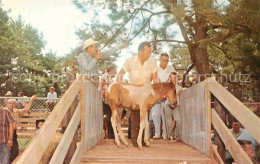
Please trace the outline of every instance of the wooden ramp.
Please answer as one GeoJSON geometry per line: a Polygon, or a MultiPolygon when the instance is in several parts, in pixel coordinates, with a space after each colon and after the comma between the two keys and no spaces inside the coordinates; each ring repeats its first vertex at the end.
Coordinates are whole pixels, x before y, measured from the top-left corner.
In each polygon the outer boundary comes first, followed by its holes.
{"type": "MultiPolygon", "coordinates": [[[[185,161],[189,164],[209,164],[213,163],[211,159],[198,151],[188,146],[181,142],[170,142],[167,140],[157,140],[155,141],[151,140],[151,144],[150,148],[146,147],[142,150],[132,146],[132,145],[123,149],[118,149],[114,142],[111,138],[96,145],[84,154],[81,159],[80,163],[166,163],[177,164],[185,161]]],[[[128,142],[131,143],[131,141],[128,142]]]]}

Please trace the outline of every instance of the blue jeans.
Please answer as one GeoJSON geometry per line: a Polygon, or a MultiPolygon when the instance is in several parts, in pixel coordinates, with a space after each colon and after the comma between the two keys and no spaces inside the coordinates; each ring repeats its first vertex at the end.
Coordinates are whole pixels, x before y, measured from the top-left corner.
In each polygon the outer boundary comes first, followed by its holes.
{"type": "Polygon", "coordinates": [[[0,146],[0,164],[9,164],[10,152],[10,150],[7,146],[5,142],[3,143],[1,143],[0,146]]]}

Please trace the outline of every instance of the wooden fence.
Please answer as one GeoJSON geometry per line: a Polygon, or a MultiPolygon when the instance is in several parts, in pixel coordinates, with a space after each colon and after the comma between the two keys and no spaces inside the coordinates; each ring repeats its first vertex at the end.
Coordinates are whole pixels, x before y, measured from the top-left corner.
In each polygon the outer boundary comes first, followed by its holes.
{"type": "Polygon", "coordinates": [[[181,133],[181,141],[192,147],[209,156],[210,155],[211,139],[211,131],[210,112],[211,114],[210,105],[210,97],[209,93],[207,89],[207,82],[202,82],[200,83],[195,85],[190,88],[183,91],[180,95],[180,110],[182,122],[181,133]]]}
{"type": "Polygon", "coordinates": [[[39,163],[48,146],[63,118],[76,97],[80,92],[80,100],[65,132],[50,162],[55,164],[59,163],[62,164],[64,160],[70,146],[73,137],[80,123],[81,129],[81,141],[78,146],[72,158],[70,163],[78,163],[80,159],[81,154],[86,152],[90,148],[102,139],[102,126],[103,122],[102,107],[102,100],[97,88],[87,81],[82,79],[81,75],[80,77],[75,80],[55,107],[54,109],[38,132],[29,145],[18,160],[17,163],[20,164],[25,164],[23,163],[32,164],[39,163]]]}

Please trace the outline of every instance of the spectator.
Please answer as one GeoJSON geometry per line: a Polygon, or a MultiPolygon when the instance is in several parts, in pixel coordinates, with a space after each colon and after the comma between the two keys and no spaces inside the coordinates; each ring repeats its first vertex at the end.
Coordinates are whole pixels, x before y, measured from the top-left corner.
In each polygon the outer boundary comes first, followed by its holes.
{"type": "Polygon", "coordinates": [[[34,137],[36,135],[38,131],[42,126],[45,121],[44,119],[39,119],[41,120],[36,120],[36,130],[34,134],[34,137]]]}
{"type": "MultiPolygon", "coordinates": [[[[229,130],[231,133],[235,138],[236,139],[241,135],[242,131],[240,123],[236,120],[235,119],[232,123],[232,129],[229,129],[229,130]]],[[[231,164],[235,161],[234,160],[230,154],[229,151],[226,150],[226,160],[227,164],[231,164]]]]}
{"type": "Polygon", "coordinates": [[[167,100],[164,107],[165,112],[166,120],[167,136],[170,141],[173,141],[174,137],[176,140],[180,140],[181,126],[181,118],[179,106],[179,94],[181,93],[182,89],[183,88],[179,85],[178,84],[177,74],[176,72],[172,72],[170,76],[170,81],[173,81],[176,85],[177,102],[177,106],[172,106],[167,100]],[[173,128],[175,128],[174,135],[173,132],[173,128]]]}
{"type": "Polygon", "coordinates": [[[47,98],[48,100],[46,102],[47,111],[50,112],[53,110],[57,102],[56,100],[57,98],[57,92],[56,94],[55,89],[54,87],[50,87],[49,90],[48,95],[47,93],[47,98]]]}
{"type": "Polygon", "coordinates": [[[17,139],[17,132],[16,132],[18,125],[20,121],[20,116],[21,118],[24,114],[29,112],[31,108],[32,104],[32,102],[38,97],[35,95],[33,96],[32,96],[29,102],[24,109],[16,109],[16,100],[12,99],[9,99],[7,102],[7,107],[10,112],[11,112],[14,117],[15,120],[14,125],[13,145],[11,149],[10,163],[12,163],[18,155],[19,153],[19,147],[17,139]]]}
{"type": "Polygon", "coordinates": [[[115,81],[113,79],[117,73],[116,66],[112,65],[107,68],[107,72],[102,76],[99,82],[99,89],[103,98],[103,105],[104,123],[103,128],[105,132],[105,138],[114,139],[114,135],[112,126],[111,121],[111,109],[106,100],[105,99],[105,94],[107,90],[109,85],[115,81]]]}
{"type": "Polygon", "coordinates": [[[253,162],[254,163],[259,163],[254,160],[255,154],[251,145],[252,144],[251,141],[245,140],[238,140],[238,142],[241,146],[248,156],[253,162]]]}
{"type": "Polygon", "coordinates": [[[28,97],[24,96],[23,92],[19,92],[18,95],[19,99],[17,101],[17,108],[20,109],[24,108],[28,102],[30,100],[26,99],[28,97]]]}
{"type": "Polygon", "coordinates": [[[12,97],[12,93],[13,92],[9,91],[5,94],[5,97],[12,97]]]}
{"type": "Polygon", "coordinates": [[[14,126],[13,122],[15,121],[12,114],[11,113],[8,109],[4,109],[4,108],[0,106],[0,164],[9,164],[10,158],[10,149],[13,145],[13,140],[14,126]]]}
{"type": "Polygon", "coordinates": [[[257,143],[256,141],[248,131],[247,129],[243,129],[241,135],[236,139],[239,140],[246,140],[251,142],[251,145],[253,149],[254,153],[256,153],[256,149],[257,143]]]}

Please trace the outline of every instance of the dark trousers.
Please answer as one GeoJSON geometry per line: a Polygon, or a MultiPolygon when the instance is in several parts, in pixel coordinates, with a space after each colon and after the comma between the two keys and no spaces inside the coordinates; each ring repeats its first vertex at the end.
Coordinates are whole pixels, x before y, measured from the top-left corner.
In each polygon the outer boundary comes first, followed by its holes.
{"type": "MultiPolygon", "coordinates": [[[[106,119],[104,119],[104,124],[107,128],[107,138],[110,139],[114,139],[114,134],[111,121],[111,109],[109,105],[105,103],[103,103],[103,114],[106,115],[106,119]]],[[[104,130],[106,130],[105,128],[104,130]]]]}
{"type": "MultiPolygon", "coordinates": [[[[137,143],[137,139],[139,131],[140,119],[140,111],[138,110],[132,110],[130,116],[129,127],[130,131],[128,131],[128,136],[129,134],[128,138],[131,138],[129,137],[130,135],[133,143],[137,143]]],[[[143,131],[142,141],[143,143],[144,137],[144,133],[143,131]]],[[[149,112],[147,113],[148,115],[149,117],[149,112]]]]}
{"type": "Polygon", "coordinates": [[[11,148],[10,159],[10,163],[12,163],[16,158],[19,154],[19,147],[17,139],[17,133],[15,128],[13,138],[13,146],[11,148]]]}

